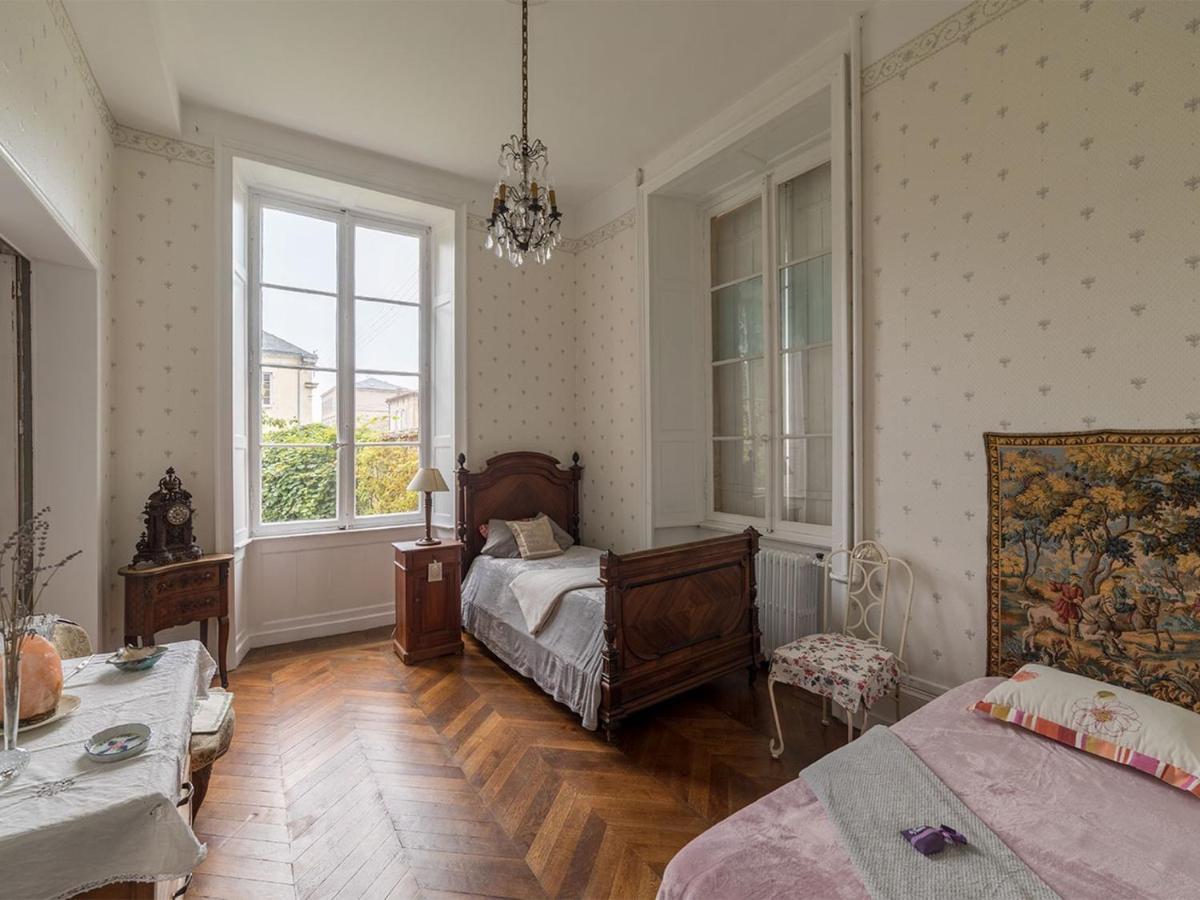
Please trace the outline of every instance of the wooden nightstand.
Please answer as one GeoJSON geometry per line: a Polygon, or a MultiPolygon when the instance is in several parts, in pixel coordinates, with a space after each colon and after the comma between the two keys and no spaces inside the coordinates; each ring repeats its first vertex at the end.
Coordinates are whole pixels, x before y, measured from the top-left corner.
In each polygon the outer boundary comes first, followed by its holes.
{"type": "Polygon", "coordinates": [[[395,564],[396,631],[393,645],[396,653],[406,665],[441,655],[462,653],[460,585],[463,544],[451,541],[435,545],[421,546],[414,542],[395,543],[395,564]]]}
{"type": "Polygon", "coordinates": [[[219,672],[222,687],[228,688],[226,658],[229,629],[230,588],[229,566],[233,556],[229,554],[208,554],[194,560],[141,569],[126,566],[117,571],[125,578],[124,640],[126,644],[134,644],[139,637],[145,645],[152,645],[158,630],[199,621],[201,643],[207,643],[209,618],[217,618],[219,638],[218,651],[219,672]]]}

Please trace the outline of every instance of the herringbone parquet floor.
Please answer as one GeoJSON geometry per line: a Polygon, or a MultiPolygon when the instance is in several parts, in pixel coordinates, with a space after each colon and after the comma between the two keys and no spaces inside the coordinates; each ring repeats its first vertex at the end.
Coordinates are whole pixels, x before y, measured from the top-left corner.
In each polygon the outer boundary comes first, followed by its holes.
{"type": "Polygon", "coordinates": [[[822,730],[816,705],[790,691],[786,699],[788,756],[771,761],[765,744],[770,728],[763,677],[750,689],[743,675],[729,677],[644,713],[627,724],[615,746],[581,728],[576,717],[494,659],[469,637],[465,654],[405,668],[392,653],[386,631],[373,631],[252,652],[230,679],[239,720],[233,748],[215,767],[209,792],[195,825],[210,854],[193,878],[189,896],[216,898],[383,898],[477,896],[653,898],[664,867],[678,849],[707,827],[794,777],[799,769],[845,740],[840,726],[822,730]]]}

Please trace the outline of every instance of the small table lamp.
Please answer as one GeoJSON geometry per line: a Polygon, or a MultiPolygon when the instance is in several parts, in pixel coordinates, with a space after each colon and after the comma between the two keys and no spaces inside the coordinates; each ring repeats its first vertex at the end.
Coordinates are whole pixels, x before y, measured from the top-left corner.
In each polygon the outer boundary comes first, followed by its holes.
{"type": "Polygon", "coordinates": [[[439,470],[433,467],[418,469],[414,477],[407,487],[408,491],[424,493],[425,523],[425,537],[417,540],[415,543],[422,546],[438,545],[442,542],[438,539],[433,537],[431,532],[432,492],[444,492],[450,491],[439,470]]]}

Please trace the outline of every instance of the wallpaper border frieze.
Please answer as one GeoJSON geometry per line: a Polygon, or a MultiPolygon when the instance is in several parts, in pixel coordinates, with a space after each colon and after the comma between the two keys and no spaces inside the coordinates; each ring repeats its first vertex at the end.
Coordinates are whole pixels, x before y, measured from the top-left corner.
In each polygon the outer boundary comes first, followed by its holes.
{"type": "Polygon", "coordinates": [[[976,31],[1024,4],[1027,0],[975,0],[949,16],[863,70],[861,78],[861,89],[864,94],[896,77],[903,77],[908,70],[956,42],[964,42],[976,31]]]}
{"type": "MultiPolygon", "coordinates": [[[[625,230],[636,225],[636,210],[630,209],[615,219],[596,229],[581,238],[564,238],[557,251],[573,254],[589,249],[625,230]]],[[[487,218],[468,212],[467,219],[468,230],[485,233],[487,229],[487,218]]]]}
{"type": "Polygon", "coordinates": [[[569,242],[564,240],[564,244],[570,243],[573,245],[571,251],[576,253],[591,248],[625,230],[634,227],[636,223],[636,209],[630,209],[613,220],[589,233],[583,237],[569,242]]]}
{"type": "Polygon", "coordinates": [[[178,160],[209,168],[215,167],[215,152],[211,148],[117,124],[112,133],[114,146],[151,153],[173,160],[178,160]]]}
{"type": "Polygon", "coordinates": [[[78,69],[86,89],[110,135],[114,133],[118,126],[96,79],[62,0],[47,0],[47,5],[78,69]]]}

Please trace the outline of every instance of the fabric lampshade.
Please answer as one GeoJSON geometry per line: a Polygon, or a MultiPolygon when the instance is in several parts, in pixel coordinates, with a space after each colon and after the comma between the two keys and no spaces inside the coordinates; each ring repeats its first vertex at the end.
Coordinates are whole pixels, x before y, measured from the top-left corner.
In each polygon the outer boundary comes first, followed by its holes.
{"type": "Polygon", "coordinates": [[[447,492],[449,488],[439,470],[434,467],[418,468],[414,477],[407,487],[408,492],[447,492]]]}

